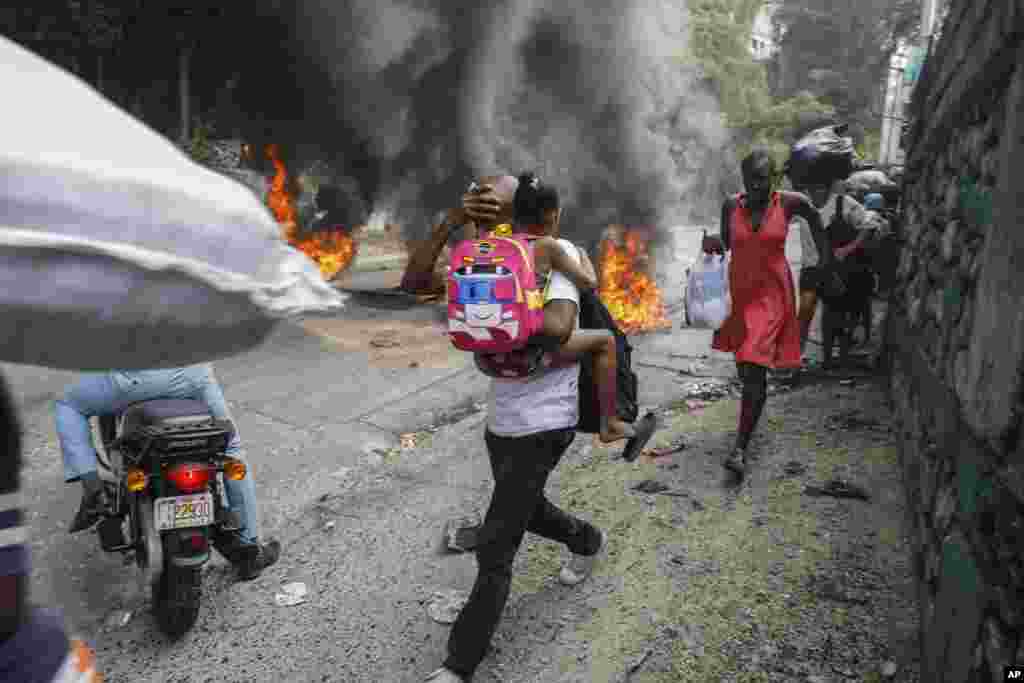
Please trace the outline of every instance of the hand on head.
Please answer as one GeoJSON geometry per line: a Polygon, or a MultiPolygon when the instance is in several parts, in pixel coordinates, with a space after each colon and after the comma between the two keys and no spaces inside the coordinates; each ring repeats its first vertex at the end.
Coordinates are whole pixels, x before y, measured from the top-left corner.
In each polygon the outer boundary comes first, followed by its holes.
{"type": "Polygon", "coordinates": [[[480,179],[469,188],[462,198],[462,207],[467,218],[484,225],[492,225],[511,220],[512,208],[512,202],[517,185],[516,179],[509,176],[488,176],[480,179]]]}

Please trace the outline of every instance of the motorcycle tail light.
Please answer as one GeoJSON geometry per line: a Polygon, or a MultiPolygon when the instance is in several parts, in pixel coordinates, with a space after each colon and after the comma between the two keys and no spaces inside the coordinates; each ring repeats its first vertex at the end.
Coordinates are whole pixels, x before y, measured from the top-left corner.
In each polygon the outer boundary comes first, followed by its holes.
{"type": "Polygon", "coordinates": [[[132,468],[127,471],[126,478],[126,486],[129,491],[135,493],[143,491],[147,487],[148,479],[146,474],[143,470],[136,468],[132,468]]]}
{"type": "Polygon", "coordinates": [[[207,540],[205,535],[201,533],[196,533],[191,536],[189,540],[190,541],[191,549],[195,551],[205,551],[207,548],[207,540]]]}
{"type": "Polygon", "coordinates": [[[224,470],[224,474],[227,479],[237,481],[245,478],[247,471],[245,463],[235,458],[226,458],[223,466],[224,470]]]}
{"type": "Polygon", "coordinates": [[[178,490],[184,493],[192,493],[206,488],[209,483],[211,476],[210,468],[207,464],[185,462],[172,466],[167,470],[166,477],[178,490]]]}

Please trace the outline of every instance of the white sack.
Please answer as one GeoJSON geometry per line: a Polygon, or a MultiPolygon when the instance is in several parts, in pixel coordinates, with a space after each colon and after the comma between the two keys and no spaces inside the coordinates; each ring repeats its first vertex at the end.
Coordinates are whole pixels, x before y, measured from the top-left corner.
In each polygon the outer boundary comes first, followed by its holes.
{"type": "Polygon", "coordinates": [[[719,329],[730,314],[731,304],[728,275],[729,256],[705,254],[702,250],[697,260],[690,270],[687,283],[686,296],[686,308],[690,326],[699,328],[719,329]]]}
{"type": "Polygon", "coordinates": [[[0,130],[0,361],[76,370],[129,369],[189,364],[234,354],[258,346],[281,318],[342,309],[344,296],[324,281],[315,264],[283,241],[278,224],[254,194],[237,182],[193,163],[173,144],[112,104],[82,81],[7,40],[0,37],[0,79],[5,91],[0,130]]]}

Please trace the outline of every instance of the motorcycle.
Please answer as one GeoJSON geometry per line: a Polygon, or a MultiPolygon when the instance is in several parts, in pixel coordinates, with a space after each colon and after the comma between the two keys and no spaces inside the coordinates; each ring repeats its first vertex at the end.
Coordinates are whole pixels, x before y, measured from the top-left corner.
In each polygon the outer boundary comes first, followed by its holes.
{"type": "Polygon", "coordinates": [[[97,527],[102,550],[110,552],[132,554],[152,595],[154,613],[160,630],[173,639],[184,634],[196,623],[202,600],[201,569],[210,557],[210,544],[218,533],[240,529],[240,517],[228,509],[224,480],[242,480],[246,473],[245,463],[224,454],[234,430],[232,421],[215,419],[204,403],[192,400],[160,399],[133,404],[119,415],[100,417],[99,428],[103,453],[99,454],[99,471],[111,503],[97,527]]]}

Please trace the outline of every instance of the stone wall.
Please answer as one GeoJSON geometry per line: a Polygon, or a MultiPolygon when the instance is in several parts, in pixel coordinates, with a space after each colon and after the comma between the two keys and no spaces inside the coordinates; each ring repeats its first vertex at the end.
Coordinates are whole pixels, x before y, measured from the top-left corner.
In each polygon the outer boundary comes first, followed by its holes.
{"type": "Polygon", "coordinates": [[[1021,433],[1024,402],[1024,94],[1024,0],[953,0],[941,37],[925,65],[913,103],[904,194],[906,239],[887,328],[894,408],[901,423],[902,459],[920,586],[922,642],[922,682],[1002,681],[1003,665],[1024,662],[1024,444],[1021,433]]]}

